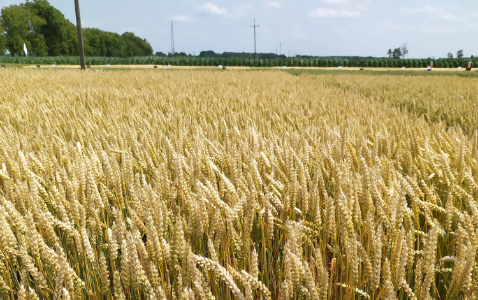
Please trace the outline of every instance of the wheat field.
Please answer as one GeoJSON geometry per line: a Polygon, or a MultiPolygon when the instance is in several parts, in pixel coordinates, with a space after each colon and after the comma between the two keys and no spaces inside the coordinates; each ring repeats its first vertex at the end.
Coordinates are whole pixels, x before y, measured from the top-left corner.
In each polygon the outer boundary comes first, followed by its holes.
{"type": "Polygon", "coordinates": [[[478,94],[478,87],[476,78],[462,78],[451,76],[437,76],[433,78],[422,78],[415,76],[379,76],[380,80],[376,80],[378,76],[357,76],[345,74],[341,76],[317,76],[316,79],[321,81],[327,86],[338,88],[345,91],[349,91],[373,99],[386,102],[393,106],[401,107],[419,115],[423,115],[425,119],[434,122],[443,121],[448,127],[457,126],[467,133],[471,133],[478,128],[478,104],[475,99],[478,94]]]}
{"type": "MultiPolygon", "coordinates": [[[[478,222],[478,135],[476,130],[452,126],[441,120],[434,121],[391,104],[388,100],[401,97],[401,90],[391,90],[385,100],[331,85],[325,77],[295,76],[279,71],[257,72],[233,71],[129,71],[19,70],[0,70],[0,247],[0,299],[384,299],[474,299],[478,297],[477,234],[478,222]]],[[[447,82],[450,92],[464,79],[451,77],[447,82]]],[[[416,77],[414,81],[433,81],[437,78],[416,77]]],[[[350,79],[360,85],[362,78],[358,75],[350,79]]],[[[386,79],[376,76],[375,84],[386,79]]],[[[449,110],[449,118],[459,117],[449,110]]]]}

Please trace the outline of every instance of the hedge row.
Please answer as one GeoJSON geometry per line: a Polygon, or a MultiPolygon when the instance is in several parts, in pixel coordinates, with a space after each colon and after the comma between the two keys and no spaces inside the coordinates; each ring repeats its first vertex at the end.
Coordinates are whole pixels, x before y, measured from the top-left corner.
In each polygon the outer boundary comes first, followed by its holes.
{"type": "MultiPolygon", "coordinates": [[[[466,67],[469,61],[472,61],[475,66],[478,62],[477,58],[454,58],[426,59],[399,59],[377,58],[302,58],[298,57],[279,59],[228,58],[214,58],[192,57],[188,56],[182,57],[166,57],[148,56],[146,57],[132,57],[128,58],[108,57],[86,57],[86,63],[90,65],[162,65],[185,66],[218,66],[216,65],[231,66],[272,67],[279,66],[302,67],[336,67],[340,66],[347,67],[387,67],[426,68],[433,60],[433,66],[440,68],[449,68],[466,67]]],[[[6,57],[0,57],[0,63],[41,64],[79,64],[79,57],[70,56],[66,57],[6,57]]]]}

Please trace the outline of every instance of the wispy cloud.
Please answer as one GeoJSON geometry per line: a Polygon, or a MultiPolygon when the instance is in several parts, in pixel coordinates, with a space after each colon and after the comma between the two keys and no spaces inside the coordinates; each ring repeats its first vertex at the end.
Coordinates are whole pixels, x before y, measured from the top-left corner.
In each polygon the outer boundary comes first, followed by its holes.
{"type": "Polygon", "coordinates": [[[171,17],[171,20],[179,22],[189,22],[193,21],[193,18],[189,16],[181,14],[177,14],[179,15],[175,15],[171,17]]]}
{"type": "Polygon", "coordinates": [[[267,8],[282,8],[282,6],[279,2],[275,1],[271,1],[267,2],[264,6],[267,8]]]}
{"type": "Polygon", "coordinates": [[[242,16],[246,14],[250,11],[254,10],[254,6],[250,3],[241,3],[241,4],[236,6],[232,9],[235,15],[237,15],[242,16]]]}
{"type": "Polygon", "coordinates": [[[196,10],[203,14],[222,17],[230,19],[235,19],[244,17],[248,15],[252,11],[254,11],[254,6],[250,3],[247,2],[238,4],[238,5],[226,7],[221,7],[210,2],[205,3],[200,5],[196,7],[196,10]]]}
{"type": "Polygon", "coordinates": [[[357,18],[361,16],[361,12],[356,10],[335,9],[329,8],[318,8],[308,13],[308,17],[319,19],[324,19],[345,18],[357,18]]]}
{"type": "Polygon", "coordinates": [[[218,7],[218,6],[210,2],[207,2],[197,7],[197,9],[208,14],[213,15],[221,16],[226,14],[227,12],[225,8],[218,7]]]}
{"type": "Polygon", "coordinates": [[[348,0],[322,0],[323,3],[330,4],[345,4],[349,2],[348,0]]]}
{"type": "Polygon", "coordinates": [[[376,24],[375,25],[376,28],[380,28],[381,30],[385,32],[396,31],[400,31],[408,29],[411,29],[406,24],[396,23],[387,21],[383,21],[376,24]]]}
{"type": "Polygon", "coordinates": [[[431,6],[426,6],[422,7],[413,7],[415,8],[407,7],[402,7],[400,10],[401,13],[405,15],[411,15],[424,13],[431,14],[437,13],[441,13],[445,11],[443,8],[431,6]]]}
{"type": "Polygon", "coordinates": [[[399,10],[403,15],[410,16],[419,14],[423,15],[429,19],[435,20],[448,21],[459,21],[462,19],[458,15],[452,14],[448,8],[448,10],[444,8],[440,7],[430,6],[429,5],[417,8],[403,7],[399,10]]]}

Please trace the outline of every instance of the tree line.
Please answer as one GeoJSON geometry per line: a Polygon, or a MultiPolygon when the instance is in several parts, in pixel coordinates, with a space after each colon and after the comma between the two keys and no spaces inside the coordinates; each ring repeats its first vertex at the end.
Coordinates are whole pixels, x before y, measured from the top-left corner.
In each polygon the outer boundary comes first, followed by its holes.
{"type": "MultiPolygon", "coordinates": [[[[215,53],[215,52],[211,50],[206,50],[208,51],[201,51],[199,55],[199,57],[215,58],[233,58],[231,57],[240,58],[253,58],[255,54],[244,52],[231,52],[215,53]]],[[[256,56],[259,59],[277,59],[286,58],[286,56],[284,55],[280,55],[273,53],[257,53],[256,56]]]]}
{"type": "MultiPolygon", "coordinates": [[[[0,18],[0,55],[4,55],[8,49],[12,56],[22,56],[25,43],[30,55],[37,56],[73,56],[78,55],[78,44],[76,26],[46,0],[34,0],[18,5],[12,5],[2,8],[0,18]]],[[[140,56],[153,55],[153,49],[147,41],[129,32],[125,32],[121,35],[92,28],[83,29],[85,54],[89,56],[121,57],[140,56]]]]}

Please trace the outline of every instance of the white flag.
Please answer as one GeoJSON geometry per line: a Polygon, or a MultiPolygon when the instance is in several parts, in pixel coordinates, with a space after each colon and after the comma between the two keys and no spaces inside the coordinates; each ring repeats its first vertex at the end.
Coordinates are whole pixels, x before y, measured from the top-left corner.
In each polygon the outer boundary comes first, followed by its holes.
{"type": "Polygon", "coordinates": [[[23,48],[25,55],[26,57],[27,55],[27,48],[25,43],[24,42],[24,47],[23,48]]]}

